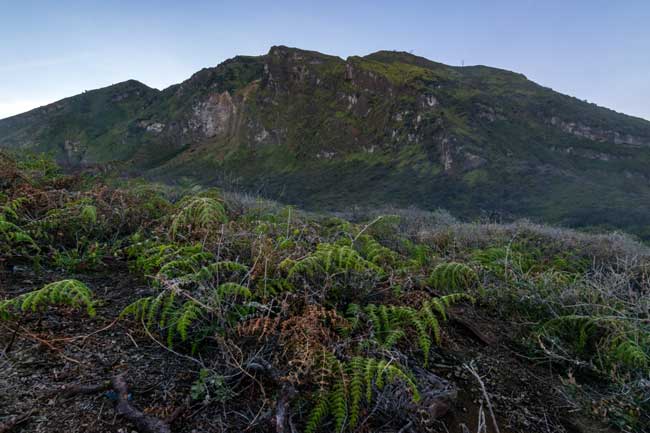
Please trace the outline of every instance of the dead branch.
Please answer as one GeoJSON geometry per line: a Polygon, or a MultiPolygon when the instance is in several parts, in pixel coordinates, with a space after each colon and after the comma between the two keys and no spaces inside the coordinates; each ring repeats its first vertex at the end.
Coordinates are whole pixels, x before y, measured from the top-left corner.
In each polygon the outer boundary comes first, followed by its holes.
{"type": "MultiPolygon", "coordinates": [[[[99,384],[85,385],[77,384],[67,385],[58,391],[64,398],[68,398],[78,395],[89,395],[108,390],[112,388],[116,394],[116,400],[115,409],[117,414],[132,422],[140,433],[171,433],[170,424],[176,419],[181,416],[187,406],[182,406],[176,409],[168,419],[164,421],[146,414],[133,407],[129,402],[128,397],[129,393],[127,384],[124,375],[120,374],[113,377],[109,380],[99,384]]],[[[4,432],[5,430],[0,429],[0,433],[4,432]]]]}
{"type": "Polygon", "coordinates": [[[493,409],[489,396],[486,390],[485,385],[477,371],[474,365],[473,360],[469,365],[465,363],[464,368],[466,369],[471,373],[478,382],[481,388],[483,396],[487,404],[492,421],[495,433],[500,433],[500,432],[493,409]]]}
{"type": "Polygon", "coordinates": [[[246,369],[263,374],[274,383],[281,386],[280,395],[276,402],[275,411],[272,417],[272,423],[277,433],[295,432],[291,420],[290,405],[293,399],[297,394],[297,390],[290,382],[283,378],[282,374],[269,363],[267,361],[258,359],[247,364],[246,369]]]}
{"type": "Polygon", "coordinates": [[[128,400],[128,387],[124,375],[120,374],[111,379],[112,386],[117,395],[117,400],[115,408],[117,414],[124,417],[135,425],[136,429],[141,433],[172,433],[168,423],[152,416],[145,414],[131,405],[128,400]]]}
{"type": "Polygon", "coordinates": [[[60,395],[64,398],[69,398],[80,394],[83,395],[89,395],[105,391],[111,388],[111,381],[106,381],[100,384],[86,385],[76,384],[66,385],[59,391],[60,395]]]}

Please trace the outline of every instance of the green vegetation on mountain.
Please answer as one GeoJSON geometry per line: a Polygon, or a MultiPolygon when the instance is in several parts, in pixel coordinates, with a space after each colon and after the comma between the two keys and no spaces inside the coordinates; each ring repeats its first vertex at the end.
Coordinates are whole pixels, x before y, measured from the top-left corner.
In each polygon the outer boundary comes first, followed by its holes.
{"type": "Polygon", "coordinates": [[[537,85],[520,74],[483,66],[451,67],[403,52],[382,51],[363,57],[342,58],[280,46],[261,56],[238,56],[212,68],[203,69],[184,82],[159,92],[133,81],[79,95],[0,122],[0,146],[53,152],[60,161],[76,165],[119,161],[118,168],[168,182],[189,181],[252,192],[310,209],[341,210],[354,206],[370,207],[387,204],[428,209],[444,208],[459,216],[508,219],[522,217],[580,227],[621,228],[648,239],[650,235],[650,190],[647,167],[650,162],[650,122],[620,114],[537,85]]]}

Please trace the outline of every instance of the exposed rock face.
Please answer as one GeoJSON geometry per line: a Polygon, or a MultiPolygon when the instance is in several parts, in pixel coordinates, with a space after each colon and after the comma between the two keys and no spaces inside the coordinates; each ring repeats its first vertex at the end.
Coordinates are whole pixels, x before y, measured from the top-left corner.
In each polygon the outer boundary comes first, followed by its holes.
{"type": "Polygon", "coordinates": [[[67,158],[67,162],[71,164],[77,164],[83,161],[86,148],[80,140],[66,139],[63,144],[63,148],[65,152],[67,158]]]}
{"type": "Polygon", "coordinates": [[[237,114],[237,109],[229,92],[227,92],[209,95],[208,99],[196,105],[193,109],[193,116],[188,123],[192,131],[196,131],[207,138],[225,135],[232,131],[234,120],[237,114]]]}
{"type": "Polygon", "coordinates": [[[150,133],[155,134],[160,134],[164,130],[166,125],[164,123],[158,122],[144,121],[140,121],[139,123],[138,121],[138,126],[143,129],[150,133]]]}
{"type": "Polygon", "coordinates": [[[557,117],[552,117],[549,123],[567,133],[593,141],[604,142],[610,142],[619,145],[644,146],[650,146],[650,140],[613,130],[607,130],[586,125],[581,123],[565,121],[557,117]]]}

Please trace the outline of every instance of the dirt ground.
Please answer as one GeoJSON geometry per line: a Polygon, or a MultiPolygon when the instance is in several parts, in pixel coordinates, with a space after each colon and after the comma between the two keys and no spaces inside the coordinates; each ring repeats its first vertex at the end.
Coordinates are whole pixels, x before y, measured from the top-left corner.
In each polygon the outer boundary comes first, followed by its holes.
{"type": "MultiPolygon", "coordinates": [[[[123,266],[117,265],[109,273],[75,276],[86,283],[101,301],[94,319],[72,312],[49,312],[19,324],[18,333],[15,323],[0,323],[0,351],[10,351],[0,355],[0,425],[11,417],[29,415],[11,432],[135,432],[134,426],[115,413],[111,392],[63,397],[62,389],[69,384],[100,384],[118,373],[124,373],[130,388],[132,404],[143,411],[164,419],[183,406],[187,408],[171,423],[174,432],[271,431],[264,414],[274,405],[273,396],[262,396],[255,386],[241,387],[228,403],[188,403],[190,388],[201,366],[182,354],[173,353],[145,334],[128,329],[127,322],[112,322],[121,310],[132,301],[147,294],[150,290],[144,282],[133,279],[123,266]]],[[[572,432],[610,432],[607,428],[581,416],[562,396],[560,390],[560,373],[549,365],[528,357],[518,344],[517,329],[510,324],[497,321],[469,307],[454,309],[454,316],[471,321],[489,342],[483,342],[467,328],[453,321],[444,326],[444,344],[432,355],[430,370],[456,385],[459,394],[448,414],[434,423],[428,431],[462,433],[464,423],[471,433],[476,432],[482,393],[478,382],[463,365],[473,361],[490,397],[501,433],[572,432]]],[[[63,277],[47,270],[38,274],[25,270],[0,273],[0,298],[12,297],[63,277]]],[[[408,432],[416,429],[387,426],[363,427],[358,431],[408,432]]],[[[486,406],[487,432],[495,432],[486,406]]]]}

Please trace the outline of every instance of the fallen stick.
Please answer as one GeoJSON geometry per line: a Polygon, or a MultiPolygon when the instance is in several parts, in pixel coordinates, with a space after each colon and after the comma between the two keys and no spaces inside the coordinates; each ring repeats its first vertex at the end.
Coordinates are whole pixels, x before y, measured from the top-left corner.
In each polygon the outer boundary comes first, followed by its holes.
{"type": "MultiPolygon", "coordinates": [[[[186,408],[185,406],[176,409],[167,420],[162,420],[146,414],[132,406],[129,401],[129,393],[127,384],[124,375],[120,374],[112,377],[110,381],[106,381],[100,384],[88,385],[72,384],[64,387],[58,391],[65,399],[80,394],[85,395],[89,395],[108,390],[112,388],[115,392],[116,396],[115,410],[118,415],[122,416],[134,424],[139,433],[171,433],[170,424],[182,415],[186,408]]],[[[0,428],[0,433],[5,431],[0,428]]]]}
{"type": "Polygon", "coordinates": [[[495,433],[500,433],[500,432],[493,409],[489,396],[486,390],[485,385],[483,381],[477,371],[474,365],[473,360],[469,365],[465,364],[464,366],[474,377],[478,382],[481,388],[482,393],[484,398],[485,398],[492,421],[495,433]]]}
{"type": "Polygon", "coordinates": [[[268,362],[260,359],[248,363],[246,369],[263,374],[274,383],[281,386],[280,395],[276,402],[275,409],[272,418],[272,423],[277,433],[294,432],[295,430],[291,422],[290,405],[293,399],[297,395],[297,391],[292,384],[283,378],[282,374],[268,362]]]}
{"type": "Polygon", "coordinates": [[[100,384],[88,385],[75,384],[64,386],[59,392],[63,398],[69,398],[80,394],[85,395],[89,395],[108,390],[111,388],[111,381],[106,381],[100,384]]]}
{"type": "Polygon", "coordinates": [[[137,430],[141,433],[172,433],[168,423],[159,419],[146,414],[135,408],[128,402],[128,387],[124,375],[120,374],[111,379],[112,386],[117,395],[117,400],[115,408],[117,414],[122,416],[134,424],[137,430]]]}

